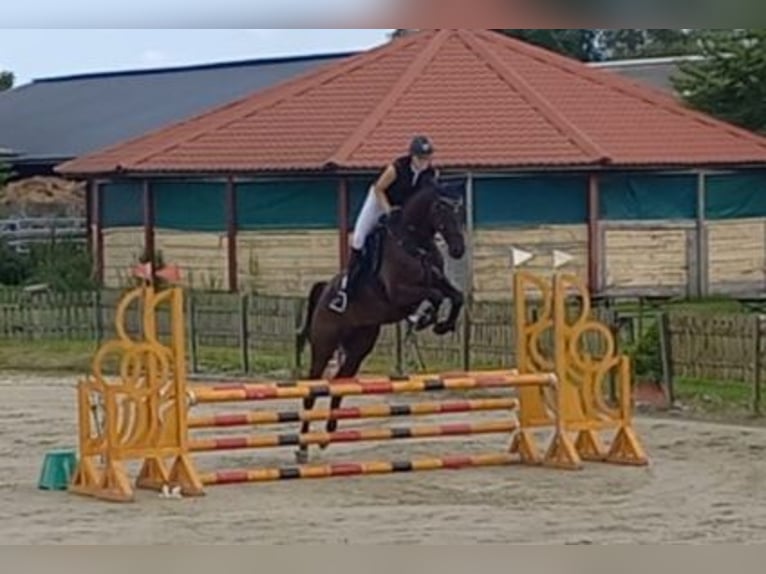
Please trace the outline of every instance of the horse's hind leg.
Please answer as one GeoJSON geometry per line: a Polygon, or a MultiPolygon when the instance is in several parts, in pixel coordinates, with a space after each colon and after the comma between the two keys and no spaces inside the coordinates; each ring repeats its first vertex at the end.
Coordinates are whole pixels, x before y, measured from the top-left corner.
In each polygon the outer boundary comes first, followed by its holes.
{"type": "MultiPolygon", "coordinates": [[[[322,378],[325,370],[337,346],[335,341],[328,338],[317,343],[312,343],[312,351],[311,366],[308,379],[312,380],[317,380],[322,378]]],[[[300,445],[295,453],[296,462],[305,464],[308,460],[308,445],[300,445]]],[[[303,406],[304,412],[310,411],[314,406],[317,400],[313,397],[307,397],[303,399],[303,406]]],[[[307,420],[301,421],[300,434],[305,436],[310,430],[310,422],[307,420]]]]}
{"type": "MultiPolygon", "coordinates": [[[[373,349],[381,330],[381,326],[371,326],[367,327],[355,329],[350,335],[344,338],[342,342],[345,358],[336,375],[336,379],[350,378],[356,376],[364,360],[373,349]]],[[[331,397],[330,409],[335,410],[341,407],[342,396],[331,397]]],[[[327,432],[333,432],[337,429],[338,423],[337,419],[329,419],[326,426],[327,432]]]]}

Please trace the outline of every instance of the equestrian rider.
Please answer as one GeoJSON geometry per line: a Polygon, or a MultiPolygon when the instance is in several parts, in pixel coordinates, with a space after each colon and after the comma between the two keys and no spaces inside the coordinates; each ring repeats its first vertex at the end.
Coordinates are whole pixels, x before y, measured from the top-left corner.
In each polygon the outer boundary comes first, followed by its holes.
{"type": "Polygon", "coordinates": [[[409,150],[409,154],[398,158],[388,165],[370,189],[356,222],[352,238],[350,257],[346,271],[337,294],[330,303],[330,309],[343,314],[348,304],[349,296],[353,294],[360,273],[362,258],[362,252],[367,237],[383,215],[391,215],[392,211],[400,209],[426,183],[436,180],[438,174],[431,164],[433,153],[433,145],[426,136],[417,136],[412,139],[409,150]]]}

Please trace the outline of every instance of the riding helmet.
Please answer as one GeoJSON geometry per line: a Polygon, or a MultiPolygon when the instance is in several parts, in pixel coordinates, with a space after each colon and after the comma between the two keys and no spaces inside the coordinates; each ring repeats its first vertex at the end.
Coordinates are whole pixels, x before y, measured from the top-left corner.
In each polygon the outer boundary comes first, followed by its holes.
{"type": "Polygon", "coordinates": [[[433,146],[428,137],[422,135],[418,135],[413,138],[410,145],[410,154],[417,156],[424,156],[431,155],[434,150],[433,146]]]}

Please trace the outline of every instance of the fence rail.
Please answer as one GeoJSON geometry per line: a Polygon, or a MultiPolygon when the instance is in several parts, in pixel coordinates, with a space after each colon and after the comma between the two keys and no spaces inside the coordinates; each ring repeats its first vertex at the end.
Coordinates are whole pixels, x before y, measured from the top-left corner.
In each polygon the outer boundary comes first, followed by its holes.
{"type": "Polygon", "coordinates": [[[70,241],[84,241],[86,237],[86,222],[85,218],[67,217],[53,217],[49,218],[14,218],[0,219],[0,240],[5,242],[10,247],[20,252],[26,251],[31,244],[48,242],[58,239],[66,239],[70,241]]]}
{"type": "MultiPolygon", "coordinates": [[[[720,313],[692,311],[652,311],[646,316],[618,312],[614,309],[597,308],[593,311],[617,333],[620,344],[634,346],[637,338],[657,338],[656,348],[651,349],[649,376],[663,381],[671,391],[674,377],[729,382],[736,381],[753,385],[753,411],[760,411],[760,390],[766,356],[766,318],[756,313],[720,313]]],[[[249,374],[282,371],[289,375],[305,371],[305,355],[297,354],[295,334],[303,319],[305,301],[299,298],[189,291],[186,297],[186,327],[190,367],[193,372],[219,370],[224,363],[230,371],[249,374]]],[[[439,338],[428,331],[408,341],[400,325],[385,326],[371,359],[376,368],[399,372],[421,368],[462,369],[489,367],[506,368],[516,364],[512,303],[508,302],[470,302],[454,333],[439,338]]],[[[96,343],[112,337],[115,309],[122,292],[110,289],[78,293],[0,289],[0,339],[92,341],[96,343]]],[[[602,342],[595,336],[584,341],[589,352],[597,356],[603,350],[602,342]]],[[[158,331],[167,338],[170,326],[167,311],[158,314],[158,331]]],[[[139,332],[140,316],[135,308],[128,315],[128,331],[139,332]]]]}

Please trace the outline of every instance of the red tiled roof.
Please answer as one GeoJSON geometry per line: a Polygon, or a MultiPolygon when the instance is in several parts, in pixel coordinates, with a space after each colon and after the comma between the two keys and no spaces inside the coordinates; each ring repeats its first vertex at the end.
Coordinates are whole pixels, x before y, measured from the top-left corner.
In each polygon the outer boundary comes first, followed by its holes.
{"type": "Polygon", "coordinates": [[[75,174],[126,172],[253,172],[264,171],[378,168],[405,149],[412,134],[426,133],[435,141],[439,166],[448,167],[497,168],[600,165],[725,165],[766,163],[766,139],[688,109],[669,96],[626,79],[490,31],[441,30],[413,34],[168,127],[60,165],[58,171],[75,174]]]}

